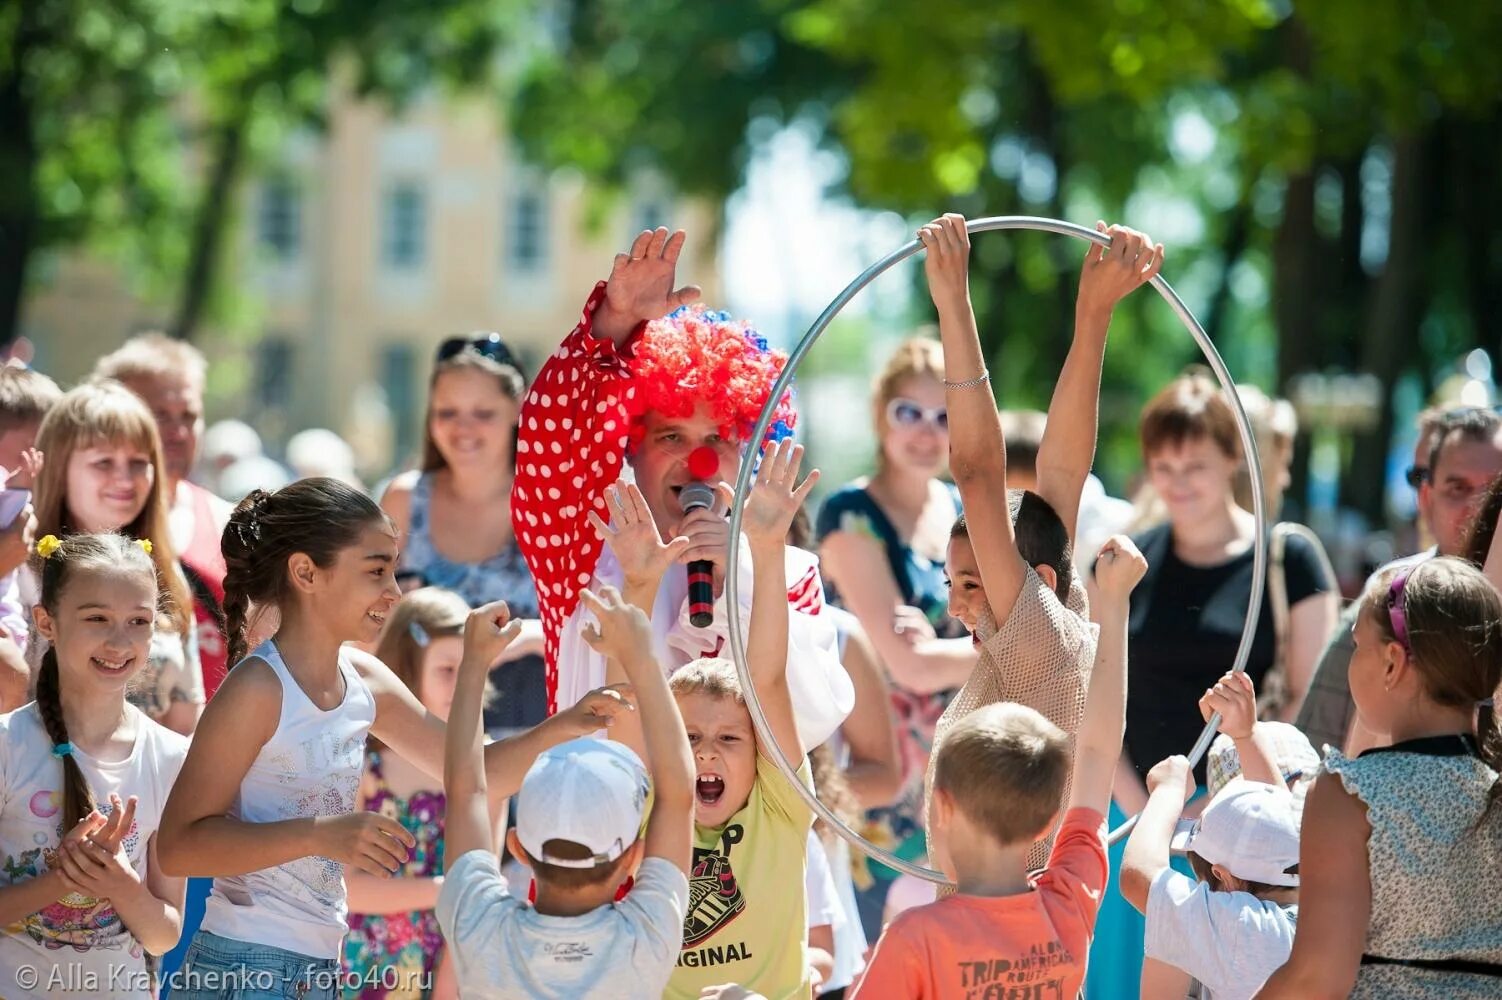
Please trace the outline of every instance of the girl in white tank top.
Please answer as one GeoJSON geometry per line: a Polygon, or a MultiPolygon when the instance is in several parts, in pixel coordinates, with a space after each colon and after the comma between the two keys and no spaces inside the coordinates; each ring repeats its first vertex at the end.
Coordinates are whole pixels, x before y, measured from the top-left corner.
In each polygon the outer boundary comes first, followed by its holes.
{"type": "MultiPolygon", "coordinates": [[[[347,912],[343,874],[346,865],[385,878],[406,861],[414,839],[399,823],[380,814],[354,810],[366,737],[371,731],[395,752],[441,780],[445,728],[381,662],[343,644],[375,641],[398,598],[396,533],[386,516],[370,498],[334,479],[302,479],[272,494],[255,490],[237,506],[224,533],[226,623],[233,669],[206,711],[162,820],[158,853],[163,869],[177,876],[213,877],[214,885],[202,925],[170,986],[175,1000],[195,1000],[237,991],[260,998],[331,998],[366,984],[340,982],[339,963],[347,912]],[[281,617],[276,633],[245,657],[251,606],[258,616],[274,607],[281,617]]],[[[528,733],[487,747],[486,767],[495,797],[512,794],[538,751],[587,731],[588,720],[559,715],[528,733]]]]}

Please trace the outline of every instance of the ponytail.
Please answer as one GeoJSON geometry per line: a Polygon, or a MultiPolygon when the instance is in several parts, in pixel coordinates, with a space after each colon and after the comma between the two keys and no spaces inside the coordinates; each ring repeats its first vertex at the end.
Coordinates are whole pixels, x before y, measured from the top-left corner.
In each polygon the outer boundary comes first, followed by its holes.
{"type": "Polygon", "coordinates": [[[55,649],[49,645],[42,658],[36,689],[36,702],[46,733],[53,744],[55,756],[60,756],[63,769],[62,829],[64,834],[95,810],[97,804],[94,795],[73,755],[62,710],[59,668],[55,649]],[[58,753],[64,747],[66,752],[58,753]]]}
{"type": "Polygon", "coordinates": [[[1481,702],[1478,712],[1478,748],[1480,758],[1500,776],[1492,784],[1485,810],[1480,818],[1483,824],[1502,800],[1502,731],[1499,727],[1494,696],[1481,702]]]}
{"type": "Polygon", "coordinates": [[[248,654],[248,621],[252,604],[259,609],[281,606],[289,597],[287,570],[289,557],[303,552],[320,568],[332,566],[341,550],[358,542],[362,531],[373,522],[391,523],[383,510],[365,494],[336,479],[317,477],[299,480],[273,493],[258,489],[250,492],[233,510],[221,538],[221,549],[226,565],[224,609],[229,662],[235,665],[248,654]]]}

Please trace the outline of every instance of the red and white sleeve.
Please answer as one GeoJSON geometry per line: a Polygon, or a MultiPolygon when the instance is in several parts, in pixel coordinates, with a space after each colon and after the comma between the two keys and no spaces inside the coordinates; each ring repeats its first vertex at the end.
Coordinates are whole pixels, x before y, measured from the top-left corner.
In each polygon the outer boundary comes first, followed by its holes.
{"type": "Polygon", "coordinates": [[[624,352],[610,339],[593,336],[592,319],[605,297],[605,282],[599,282],[585,304],[580,322],[545,363],[532,385],[521,409],[511,510],[516,541],[535,582],[545,637],[546,676],[550,715],[556,710],[558,648],[561,629],[578,604],[580,590],[590,582],[603,545],[587,517],[588,510],[605,510],[604,490],[620,477],[630,428],[625,401],[634,393],[624,352]]]}

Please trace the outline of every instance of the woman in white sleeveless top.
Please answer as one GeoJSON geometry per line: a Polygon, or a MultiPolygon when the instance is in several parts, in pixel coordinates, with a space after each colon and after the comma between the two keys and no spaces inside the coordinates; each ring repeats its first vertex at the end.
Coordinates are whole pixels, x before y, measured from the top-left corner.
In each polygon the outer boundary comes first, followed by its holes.
{"type": "MultiPolygon", "coordinates": [[[[255,490],[236,507],[223,537],[227,627],[233,668],[207,712],[165,810],[158,846],[160,864],[168,874],[215,878],[205,917],[181,968],[167,985],[175,998],[241,997],[331,1000],[340,992],[339,959],[347,927],[344,867],[387,876],[406,860],[414,839],[396,820],[354,808],[368,732],[435,777],[442,778],[444,726],[382,663],[343,644],[377,640],[387,614],[398,599],[396,534],[387,516],[367,496],[333,479],[305,479],[271,494],[255,490]],[[244,657],[252,606],[258,618],[274,609],[279,620],[275,635],[244,657]]],[[[530,732],[487,748],[486,767],[493,795],[510,795],[538,750],[599,727],[583,710],[558,716],[530,732]]],[[[504,624],[505,605],[491,605],[492,620],[504,624]]]]}

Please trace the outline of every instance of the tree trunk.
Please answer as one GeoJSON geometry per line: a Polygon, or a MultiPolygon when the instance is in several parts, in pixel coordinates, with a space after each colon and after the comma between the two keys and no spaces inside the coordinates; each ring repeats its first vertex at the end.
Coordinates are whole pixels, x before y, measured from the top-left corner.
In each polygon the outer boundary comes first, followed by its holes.
{"type": "Polygon", "coordinates": [[[8,347],[19,335],[29,261],[37,243],[39,215],[35,175],[38,159],[32,107],[24,79],[31,51],[40,44],[36,2],[26,0],[21,4],[12,52],[0,79],[0,164],[0,347],[8,347]]]}
{"type": "Polygon", "coordinates": [[[1342,484],[1343,500],[1361,511],[1375,523],[1382,519],[1387,456],[1394,428],[1390,402],[1392,387],[1407,358],[1412,355],[1417,331],[1427,300],[1422,279],[1428,252],[1424,185],[1429,180],[1427,143],[1423,135],[1407,135],[1394,140],[1390,224],[1387,260],[1373,287],[1362,349],[1361,371],[1380,379],[1382,404],[1377,428],[1357,436],[1348,473],[1342,484]]]}
{"type": "Polygon", "coordinates": [[[178,312],[170,330],[172,337],[191,341],[202,320],[212,293],[225,231],[232,207],[232,199],[243,160],[245,135],[249,103],[241,102],[212,132],[211,162],[208,180],[198,207],[193,229],[188,268],[181,293],[178,312]]]}
{"type": "Polygon", "coordinates": [[[1273,305],[1278,343],[1278,386],[1285,386],[1292,377],[1314,366],[1320,299],[1317,270],[1318,237],[1314,214],[1314,176],[1307,171],[1288,177],[1282,215],[1273,243],[1273,305]]]}

